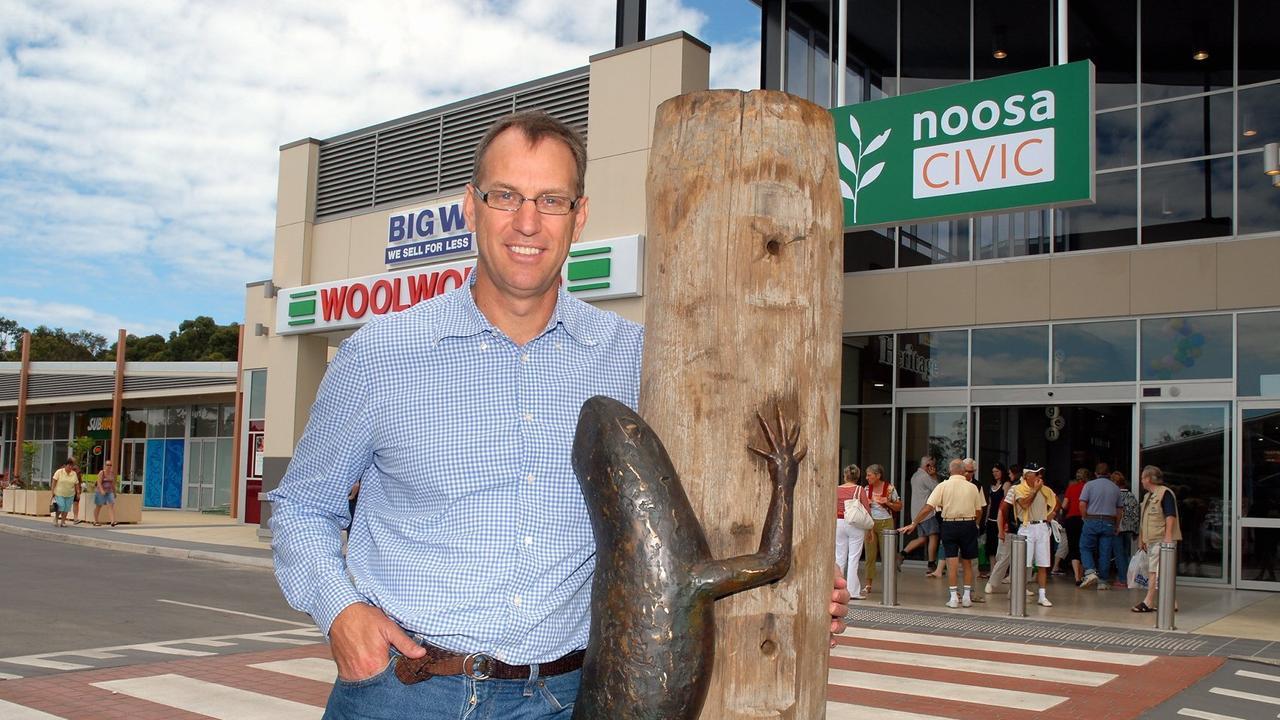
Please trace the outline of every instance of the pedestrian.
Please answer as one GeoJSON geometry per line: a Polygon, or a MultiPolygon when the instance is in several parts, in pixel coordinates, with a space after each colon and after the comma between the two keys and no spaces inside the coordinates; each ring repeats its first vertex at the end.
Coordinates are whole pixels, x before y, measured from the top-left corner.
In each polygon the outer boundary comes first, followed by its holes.
{"type": "Polygon", "coordinates": [[[1121,501],[1124,507],[1120,526],[1116,538],[1116,561],[1118,576],[1114,587],[1127,588],[1128,568],[1133,552],[1133,541],[1139,529],[1140,511],[1139,502],[1131,491],[1125,474],[1117,470],[1112,472],[1111,476],[1121,493],[1121,501]]]}
{"type": "MultiPolygon", "coordinates": [[[[1063,514],[1062,525],[1066,532],[1066,550],[1065,559],[1070,560],[1074,581],[1078,587],[1083,579],[1083,570],[1080,553],[1080,542],[1084,519],[1079,506],[1079,499],[1084,487],[1090,476],[1086,468],[1078,468],[1071,482],[1066,488],[1062,502],[1063,514]]],[[[1054,568],[1054,575],[1064,574],[1058,570],[1058,563],[1055,559],[1054,568]]]]}
{"type": "MultiPolygon", "coordinates": [[[[915,526],[917,535],[903,548],[898,561],[900,566],[907,555],[922,545],[926,545],[927,570],[925,574],[929,577],[940,577],[941,569],[936,561],[940,529],[939,520],[931,513],[915,526]]],[[[919,467],[910,479],[911,501],[911,516],[916,517],[925,505],[927,499],[938,483],[936,460],[930,456],[925,456],[920,459],[919,467]]]]}
{"type": "MultiPolygon", "coordinates": [[[[503,116],[480,139],[462,210],[478,251],[475,270],[460,288],[368,323],[343,342],[327,368],[308,422],[279,487],[269,493],[276,577],[290,605],[311,615],[328,640],[339,676],[330,694],[325,718],[340,720],[383,712],[417,718],[471,717],[567,719],[572,712],[588,630],[595,547],[590,519],[571,465],[573,435],[581,406],[590,396],[603,395],[637,406],[643,328],[570,296],[560,283],[562,267],[587,218],[588,200],[583,196],[586,146],[578,132],[540,111],[503,116]],[[344,548],[341,531],[349,520],[348,491],[360,480],[359,516],[344,548]]],[[[848,598],[838,577],[829,605],[832,632],[841,631],[848,598]]]]}
{"type": "Polygon", "coordinates": [[[117,527],[115,511],[116,477],[112,460],[108,459],[104,463],[103,469],[99,473],[95,482],[94,509],[94,526],[100,526],[100,514],[103,506],[108,507],[111,527],[117,527]]]}
{"type": "Polygon", "coordinates": [[[871,592],[876,575],[876,567],[881,534],[885,530],[895,529],[893,515],[901,510],[903,504],[895,488],[884,477],[884,468],[878,464],[873,464],[866,467],[865,476],[870,502],[870,513],[873,520],[873,528],[868,532],[865,540],[866,574],[867,578],[865,586],[861,588],[859,594],[865,597],[871,592]]]}
{"type": "Polygon", "coordinates": [[[1058,509],[1057,495],[1045,484],[1042,467],[1036,462],[1027,462],[1023,467],[1023,482],[1013,488],[1015,495],[1015,505],[1020,523],[1018,534],[1027,538],[1027,558],[1028,568],[1035,567],[1037,572],[1038,595],[1037,603],[1050,608],[1052,604],[1047,597],[1047,581],[1050,562],[1050,540],[1049,523],[1053,520],[1058,509]]]}
{"type": "Polygon", "coordinates": [[[1148,569],[1149,584],[1145,598],[1132,608],[1133,612],[1146,613],[1154,610],[1159,578],[1159,544],[1164,543],[1176,543],[1182,539],[1178,501],[1172,490],[1165,486],[1161,469],[1151,464],[1143,468],[1140,474],[1140,483],[1147,493],[1141,501],[1140,518],[1139,547],[1146,552],[1149,560],[1148,569]]]}
{"type": "Polygon", "coordinates": [[[74,504],[73,500],[78,492],[80,483],[80,477],[77,464],[74,458],[67,458],[65,464],[54,473],[51,482],[51,489],[53,493],[53,501],[56,506],[53,521],[55,526],[65,527],[67,516],[72,510],[74,504]]]}
{"type": "Polygon", "coordinates": [[[858,566],[863,549],[866,529],[855,526],[846,515],[846,504],[854,500],[861,504],[870,516],[870,499],[865,487],[859,484],[861,472],[857,465],[849,464],[842,472],[842,482],[837,486],[836,555],[836,562],[841,572],[845,576],[852,599],[863,599],[866,592],[860,592],[861,585],[858,566]]]}
{"type": "Polygon", "coordinates": [[[1100,591],[1110,589],[1109,573],[1112,559],[1113,541],[1123,517],[1124,507],[1119,489],[1111,478],[1108,465],[1100,462],[1096,469],[1096,476],[1086,484],[1078,499],[1084,521],[1082,529],[1080,553],[1084,574],[1080,587],[1087,588],[1096,585],[1100,591]]]}
{"type": "Polygon", "coordinates": [[[941,512],[940,536],[950,580],[948,607],[970,607],[973,601],[972,592],[974,577],[973,561],[977,558],[979,528],[981,524],[980,515],[984,502],[981,492],[965,472],[966,460],[950,460],[948,479],[937,485],[911,523],[903,527],[899,533],[911,532],[922,519],[941,512]],[[963,571],[963,586],[956,586],[960,575],[959,569],[963,571]]]}
{"type": "Polygon", "coordinates": [[[1001,538],[999,516],[1001,510],[1000,506],[1011,485],[1008,481],[1006,469],[1002,463],[996,461],[991,468],[991,476],[988,482],[983,485],[984,497],[986,504],[984,508],[985,519],[984,526],[984,537],[985,551],[988,563],[986,571],[980,572],[980,577],[987,578],[991,576],[1000,548],[1001,538]]]}
{"type": "Polygon", "coordinates": [[[1008,488],[996,513],[998,542],[996,558],[992,565],[991,574],[984,588],[984,592],[989,595],[993,592],[996,586],[1009,582],[1009,572],[1011,560],[1011,541],[1007,540],[1010,533],[1017,533],[1019,526],[1016,515],[1016,494],[1015,489],[1022,481],[1022,469],[1016,462],[1010,465],[1008,488]]]}

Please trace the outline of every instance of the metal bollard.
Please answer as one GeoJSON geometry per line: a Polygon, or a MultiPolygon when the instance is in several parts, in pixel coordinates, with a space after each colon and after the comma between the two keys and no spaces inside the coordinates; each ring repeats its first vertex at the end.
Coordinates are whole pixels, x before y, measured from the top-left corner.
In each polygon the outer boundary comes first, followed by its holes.
{"type": "Polygon", "coordinates": [[[1026,597],[1025,593],[1027,576],[1027,546],[1026,537],[1011,533],[1006,535],[1006,540],[1011,542],[1010,551],[1009,615],[1013,617],[1026,617],[1026,597]]]}
{"type": "Polygon", "coordinates": [[[1176,574],[1177,570],[1176,551],[1176,543],[1170,542],[1166,543],[1162,542],[1159,546],[1159,560],[1157,601],[1158,605],[1157,610],[1156,628],[1162,630],[1175,630],[1174,619],[1176,608],[1176,574]]]}
{"type": "Polygon", "coordinates": [[[895,529],[881,530],[880,543],[881,558],[883,559],[884,577],[882,596],[882,606],[894,606],[898,604],[897,595],[898,573],[897,563],[898,553],[898,541],[899,535],[895,529]]]}

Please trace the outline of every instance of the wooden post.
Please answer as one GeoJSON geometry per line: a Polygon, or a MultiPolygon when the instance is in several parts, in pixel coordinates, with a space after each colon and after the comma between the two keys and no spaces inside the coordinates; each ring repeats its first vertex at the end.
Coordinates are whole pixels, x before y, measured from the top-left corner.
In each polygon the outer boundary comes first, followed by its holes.
{"type": "Polygon", "coordinates": [[[118,478],[122,470],[120,458],[121,444],[123,436],[121,427],[123,423],[122,410],[126,361],[126,354],[127,332],[123,329],[119,329],[115,365],[111,434],[108,457],[113,463],[113,468],[118,478]]]}
{"type": "Polygon", "coordinates": [[[765,466],[744,449],[749,440],[764,447],[754,414],[773,416],[775,403],[802,424],[801,442],[809,448],[796,489],[793,563],[788,577],[773,586],[748,591],[717,602],[717,650],[713,680],[701,718],[821,718],[825,711],[829,617],[827,612],[833,577],[835,483],[838,470],[838,408],[842,287],[842,218],[832,119],[824,108],[778,91],[709,91],[677,96],[657,109],[647,182],[648,234],[646,241],[646,339],[640,401],[641,413],[661,437],[675,463],[716,558],[755,552],[770,498],[765,466]]]}

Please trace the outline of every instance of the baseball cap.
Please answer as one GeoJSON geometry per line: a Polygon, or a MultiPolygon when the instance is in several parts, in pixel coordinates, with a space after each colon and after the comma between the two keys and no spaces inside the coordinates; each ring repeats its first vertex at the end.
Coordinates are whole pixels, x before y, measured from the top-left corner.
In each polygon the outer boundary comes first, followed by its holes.
{"type": "Polygon", "coordinates": [[[1033,461],[1025,462],[1022,467],[1024,473],[1032,473],[1043,474],[1043,467],[1039,464],[1033,461]]]}

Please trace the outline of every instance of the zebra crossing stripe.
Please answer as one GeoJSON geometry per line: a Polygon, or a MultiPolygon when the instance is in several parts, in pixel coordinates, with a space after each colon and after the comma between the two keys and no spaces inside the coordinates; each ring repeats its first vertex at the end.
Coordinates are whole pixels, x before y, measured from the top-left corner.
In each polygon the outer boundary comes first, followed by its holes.
{"type": "MultiPolygon", "coordinates": [[[[1127,666],[1143,666],[1155,660],[1155,656],[1126,653],[1119,653],[1052,646],[1045,646],[968,638],[957,639],[965,648],[1054,659],[1077,660],[1127,666]]],[[[925,634],[864,628],[847,630],[846,637],[925,645],[932,647],[938,644],[938,636],[925,634]]]]}
{"type": "Polygon", "coordinates": [[[13,680],[22,679],[23,676],[19,675],[0,672],[0,680],[13,680]]]}
{"type": "Polygon", "coordinates": [[[1043,711],[1054,707],[1069,699],[1062,696],[968,685],[931,680],[919,681],[876,673],[831,669],[829,673],[829,683],[855,689],[862,689],[937,699],[1008,707],[1012,709],[1043,711]]]}
{"type": "Polygon", "coordinates": [[[1188,717],[1197,718],[1200,720],[1245,720],[1235,716],[1231,716],[1217,713],[1187,708],[1180,708],[1177,715],[1188,717]]]}
{"type": "Polygon", "coordinates": [[[830,652],[836,657],[937,669],[1019,677],[1027,679],[1091,687],[1098,687],[1117,678],[1116,674],[1013,663],[888,650],[875,648],[839,645],[830,652]]]}
{"type": "Polygon", "coordinates": [[[0,700],[0,716],[8,720],[65,720],[64,718],[10,702],[2,700],[0,700]]]}
{"type": "Polygon", "coordinates": [[[1280,698],[1276,697],[1218,687],[1214,687],[1209,690],[1210,693],[1247,700],[1275,705],[1280,705],[1280,698]]]}
{"type": "Polygon", "coordinates": [[[221,720],[319,720],[323,714],[323,708],[174,674],[162,675],[91,683],[96,687],[150,702],[221,720]]]}
{"type": "Polygon", "coordinates": [[[46,656],[25,656],[4,658],[2,662],[40,668],[64,671],[89,669],[93,666],[75,663],[51,660],[46,656]]]}
{"type": "Polygon", "coordinates": [[[336,664],[330,659],[309,657],[289,660],[284,660],[251,664],[250,667],[330,684],[334,683],[337,678],[336,664]]]}
{"type": "Polygon", "coordinates": [[[1274,682],[1280,682],[1280,676],[1273,675],[1265,673],[1261,673],[1245,670],[1237,670],[1234,675],[1247,678],[1264,680],[1274,682]]]}
{"type": "Polygon", "coordinates": [[[863,705],[827,702],[826,709],[826,720],[952,720],[946,717],[894,710],[863,705]]]}

